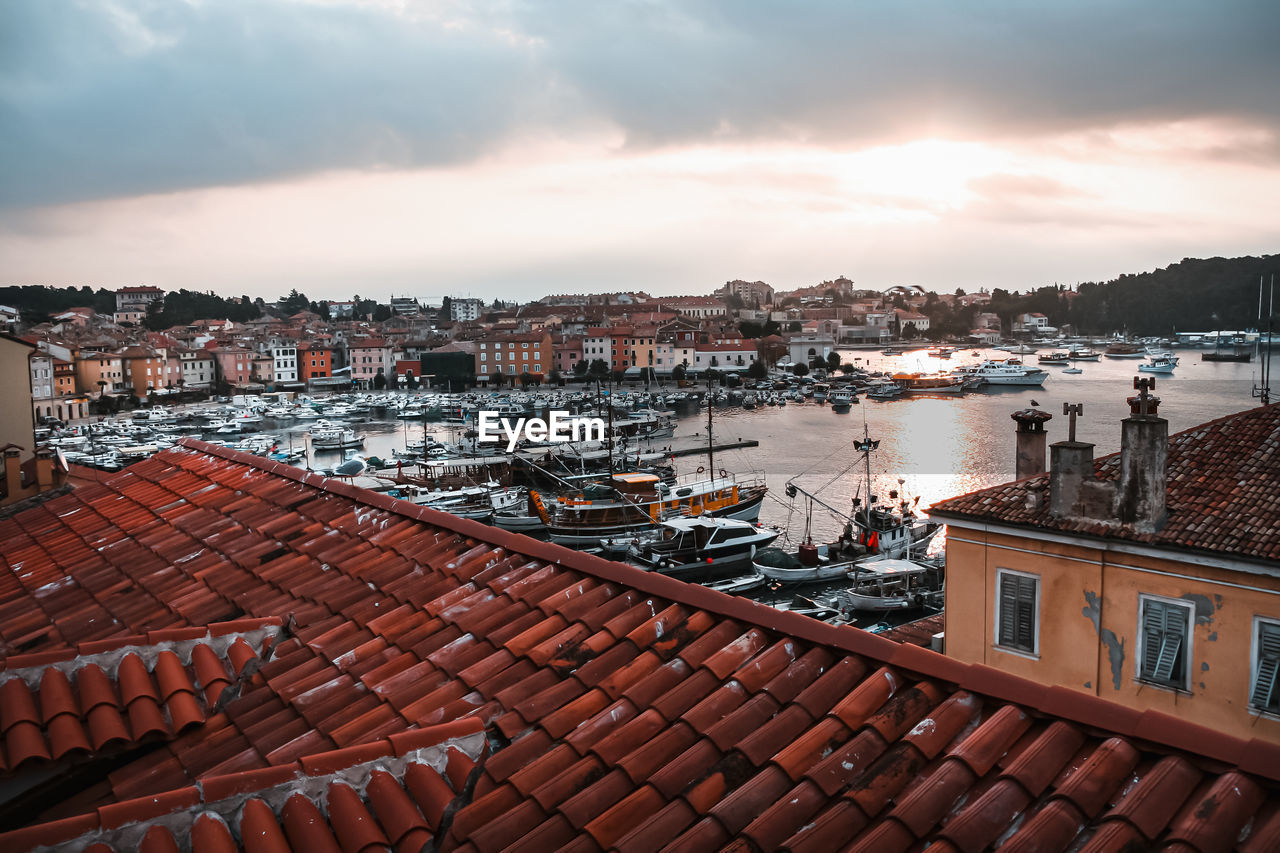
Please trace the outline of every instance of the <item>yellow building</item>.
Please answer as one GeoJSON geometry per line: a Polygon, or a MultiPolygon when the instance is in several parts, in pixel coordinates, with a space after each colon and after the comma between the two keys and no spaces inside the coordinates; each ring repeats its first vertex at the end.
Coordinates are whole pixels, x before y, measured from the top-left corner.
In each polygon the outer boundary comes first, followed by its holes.
{"type": "MultiPolygon", "coordinates": [[[[1072,439],[1052,445],[1049,472],[947,500],[932,507],[929,514],[948,525],[945,652],[948,656],[1108,699],[1134,708],[1160,710],[1239,737],[1280,740],[1280,405],[1255,408],[1170,436],[1145,388],[1122,423],[1122,451],[1094,460],[1092,445],[1072,439]]],[[[1043,472],[1043,431],[1038,469],[1043,472]]],[[[1026,448],[1020,435],[1020,469],[1026,448]]]]}

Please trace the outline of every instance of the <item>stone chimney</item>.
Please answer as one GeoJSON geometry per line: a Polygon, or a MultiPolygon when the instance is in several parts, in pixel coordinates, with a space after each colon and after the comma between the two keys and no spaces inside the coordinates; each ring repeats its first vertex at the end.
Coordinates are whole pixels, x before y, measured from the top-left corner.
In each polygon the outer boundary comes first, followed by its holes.
{"type": "Polygon", "coordinates": [[[1050,449],[1050,514],[1058,518],[1074,514],[1073,510],[1080,503],[1082,488],[1086,482],[1092,482],[1094,444],[1076,441],[1076,419],[1083,414],[1083,404],[1063,404],[1063,414],[1069,416],[1069,440],[1054,443],[1050,449]]]}
{"type": "Polygon", "coordinates": [[[1045,431],[1045,423],[1052,418],[1052,414],[1033,408],[1028,408],[1010,414],[1017,424],[1016,479],[1020,480],[1041,474],[1046,470],[1046,451],[1047,435],[1045,431]]]}
{"type": "Polygon", "coordinates": [[[1122,443],[1119,478],[1112,511],[1121,523],[1129,524],[1141,532],[1151,532],[1161,529],[1166,519],[1168,422],[1157,414],[1160,399],[1147,393],[1155,388],[1155,378],[1134,377],[1134,387],[1140,393],[1128,399],[1131,415],[1122,421],[1122,443]]]}

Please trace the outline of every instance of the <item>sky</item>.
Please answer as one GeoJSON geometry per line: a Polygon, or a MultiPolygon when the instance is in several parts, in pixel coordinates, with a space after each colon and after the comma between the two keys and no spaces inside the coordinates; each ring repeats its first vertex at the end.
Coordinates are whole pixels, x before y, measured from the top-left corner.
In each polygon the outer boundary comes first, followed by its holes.
{"type": "Polygon", "coordinates": [[[8,0],[0,5],[0,284],[151,285],[273,298],[295,287],[314,299],[405,295],[532,299],[548,293],[642,290],[655,294],[705,293],[737,277],[791,289],[846,275],[862,288],[914,283],[940,291],[1106,280],[1191,258],[1280,252],[1280,5],[1272,0],[1143,0],[891,0],[683,0],[492,0],[8,0]]]}

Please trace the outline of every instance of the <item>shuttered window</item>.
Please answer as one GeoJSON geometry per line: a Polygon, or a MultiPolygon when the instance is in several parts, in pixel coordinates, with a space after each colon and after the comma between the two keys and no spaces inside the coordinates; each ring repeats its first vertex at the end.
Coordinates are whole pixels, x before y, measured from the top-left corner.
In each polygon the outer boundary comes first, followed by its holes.
{"type": "Polygon", "coordinates": [[[997,627],[997,645],[1033,654],[1038,653],[1037,632],[1039,577],[1002,570],[998,574],[997,627]]]}
{"type": "Polygon", "coordinates": [[[1253,709],[1280,713],[1280,650],[1280,623],[1258,620],[1255,648],[1256,657],[1254,669],[1255,673],[1250,696],[1250,704],[1253,709]]]}
{"type": "Polygon", "coordinates": [[[1141,598],[1140,619],[1142,644],[1139,679],[1179,689],[1188,689],[1186,663],[1189,652],[1189,643],[1191,607],[1153,599],[1141,598]]]}

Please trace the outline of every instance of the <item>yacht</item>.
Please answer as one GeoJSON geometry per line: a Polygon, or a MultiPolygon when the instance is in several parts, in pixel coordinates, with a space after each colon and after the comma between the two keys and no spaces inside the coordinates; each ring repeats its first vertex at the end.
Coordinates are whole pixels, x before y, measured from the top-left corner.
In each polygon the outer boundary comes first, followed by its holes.
{"type": "Polygon", "coordinates": [[[767,545],[777,538],[781,531],[740,520],[700,517],[666,520],[649,532],[636,536],[601,541],[601,545],[606,552],[625,555],[626,560],[638,566],[692,582],[717,581],[757,574],[750,561],[757,549],[767,545]]]}
{"type": "Polygon", "coordinates": [[[1176,361],[1166,356],[1151,356],[1148,361],[1138,365],[1138,370],[1141,372],[1161,374],[1172,374],[1176,366],[1176,361]]]}
{"type": "Polygon", "coordinates": [[[899,373],[892,376],[893,382],[907,395],[934,395],[938,394],[953,395],[963,394],[965,390],[963,378],[948,374],[899,373]]]}
{"type": "Polygon", "coordinates": [[[1047,372],[1039,368],[1026,366],[1012,360],[1008,361],[988,360],[975,365],[957,369],[953,374],[963,379],[977,380],[979,384],[989,385],[1041,386],[1048,376],[1047,372]]]}

